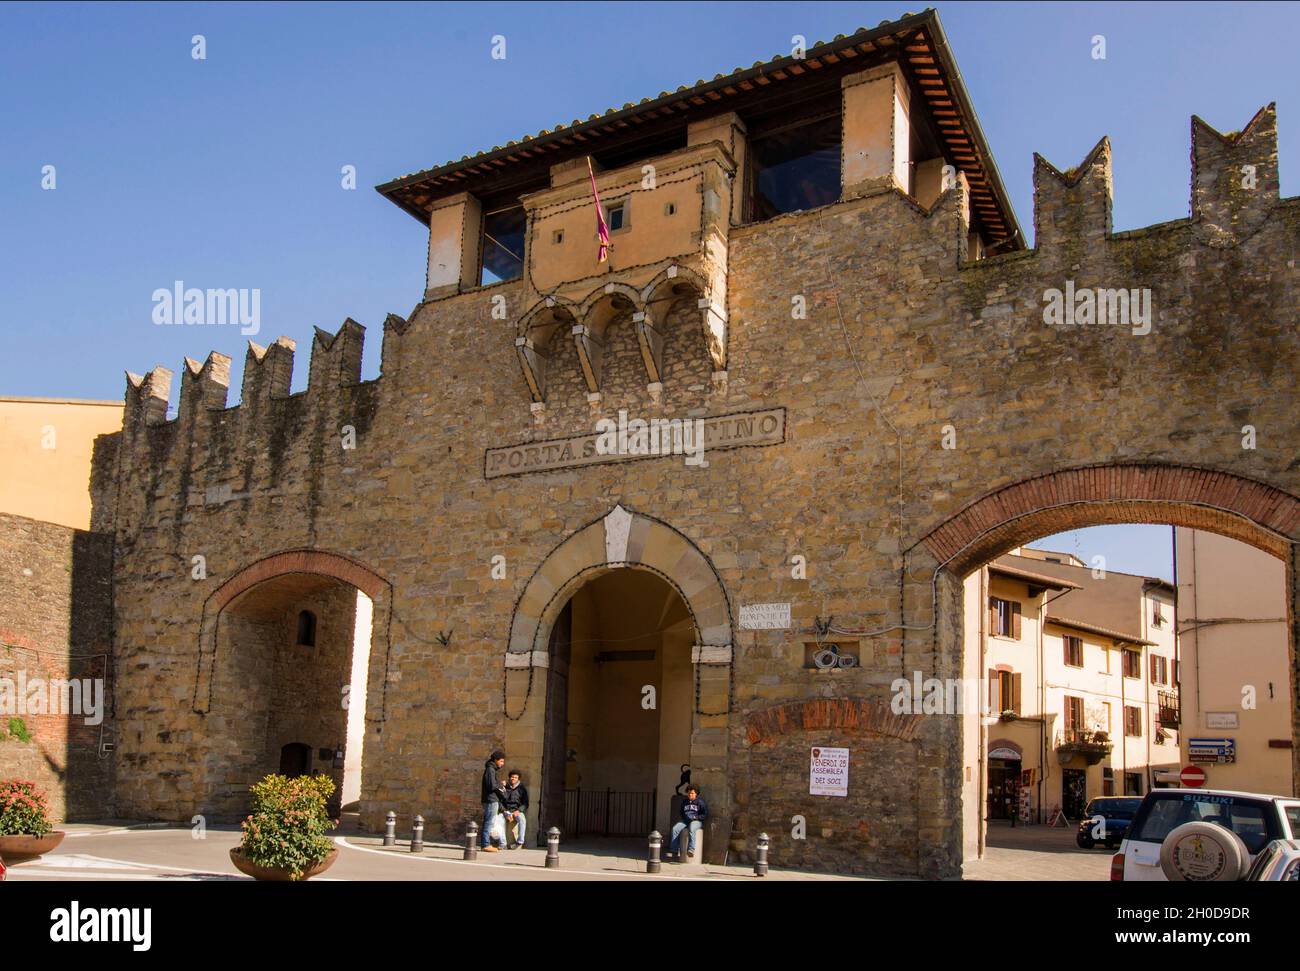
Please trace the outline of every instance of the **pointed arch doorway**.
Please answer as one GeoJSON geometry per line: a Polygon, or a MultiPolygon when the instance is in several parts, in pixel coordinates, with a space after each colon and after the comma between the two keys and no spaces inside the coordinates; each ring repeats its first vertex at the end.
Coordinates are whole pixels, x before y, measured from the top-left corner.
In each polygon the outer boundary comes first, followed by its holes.
{"type": "Polygon", "coordinates": [[[727,779],[727,725],[731,701],[732,621],[729,599],[713,565],[686,536],[659,520],[616,506],[609,514],[575,532],[550,553],[529,580],[516,605],[506,657],[506,752],[535,795],[528,823],[540,841],[552,825],[568,836],[598,828],[642,835],[669,822],[674,791],[685,763],[711,805],[712,825],[706,835],[706,858],[723,852],[730,827],[730,796],[727,779]]]}

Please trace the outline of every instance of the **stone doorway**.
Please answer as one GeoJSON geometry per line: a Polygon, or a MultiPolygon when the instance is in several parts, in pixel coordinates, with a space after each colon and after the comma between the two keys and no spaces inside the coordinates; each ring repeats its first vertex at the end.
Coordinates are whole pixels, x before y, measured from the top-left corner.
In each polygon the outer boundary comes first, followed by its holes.
{"type": "Polygon", "coordinates": [[[530,822],[539,838],[550,828],[628,830],[669,825],[674,790],[687,763],[710,805],[711,823],[704,842],[722,857],[730,831],[731,792],[727,773],[727,727],[731,701],[731,612],[729,599],[710,561],[684,535],[658,520],[617,506],[604,517],[577,531],[551,552],[529,580],[516,605],[506,657],[506,748],[511,764],[523,772],[525,780],[541,780],[541,798],[530,822]],[[609,815],[611,825],[596,827],[593,814],[609,815]]]}
{"type": "Polygon", "coordinates": [[[665,833],[671,825],[671,798],[683,764],[689,762],[692,725],[694,625],[683,599],[668,583],[649,572],[633,569],[608,572],[587,583],[566,603],[551,633],[546,744],[543,761],[542,830],[556,824],[567,837],[644,836],[653,828],[665,833]]]}

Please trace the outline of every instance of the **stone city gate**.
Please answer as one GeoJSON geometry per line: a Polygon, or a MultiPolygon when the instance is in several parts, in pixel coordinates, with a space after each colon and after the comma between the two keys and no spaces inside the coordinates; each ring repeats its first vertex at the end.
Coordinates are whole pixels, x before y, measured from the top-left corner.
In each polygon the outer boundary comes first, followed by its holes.
{"type": "Polygon", "coordinates": [[[769,711],[831,699],[885,704],[898,674],[962,675],[960,575],[1021,542],[1082,524],[1157,521],[1197,526],[1253,542],[1295,565],[1298,435],[1292,384],[1300,363],[1296,293],[1300,200],[1279,197],[1275,109],[1270,105],[1230,135],[1192,119],[1190,214],[1151,227],[1114,231],[1110,142],[1065,171],[1035,158],[1032,250],[1019,235],[933,11],[811,48],[807,64],[781,59],[474,159],[407,177],[380,190],[430,229],[430,262],[424,297],[409,315],[383,321],[379,378],[362,381],[363,326],[349,319],[333,334],[315,333],[306,390],[291,394],[292,340],[247,349],[240,404],[227,408],[230,358],[185,361],[176,419],[167,420],[171,372],[128,377],[124,429],[96,445],[93,530],[113,536],[118,806],[136,817],[186,819],[198,804],[197,771],[228,723],[191,713],[205,602],[214,586],[278,550],[338,551],[381,577],[369,684],[363,820],[374,828],[390,808],[452,839],[478,811],[478,771],[495,746],[544,773],[551,631],[570,593],[632,570],[675,584],[693,619],[699,692],[690,761],[738,835],[772,834],[774,865],[797,858],[788,836],[792,815],[809,819],[806,866],[951,877],[960,873],[965,794],[961,725],[929,717],[912,732],[877,732],[873,718],[786,719],[785,731],[750,742],[746,727],[769,711]],[[788,107],[806,95],[839,133],[823,202],[774,214],[746,212],[748,145],[800,120],[788,107]],[[595,422],[623,412],[645,419],[701,419],[712,434],[707,467],[649,454],[583,461],[595,422]],[[486,283],[478,273],[485,219],[510,185],[527,212],[523,276],[486,283]],[[1151,292],[1141,327],[1046,319],[1045,294],[1151,292]],[[595,151],[602,198],[631,206],[609,261],[595,261],[585,154],[595,151]],[[851,747],[850,798],[809,797],[807,751],[814,745],[851,747]],[[860,664],[828,674],[805,662],[830,617],[853,634],[860,664]],[[731,606],[791,603],[789,630],[737,630],[731,606]],[[210,581],[191,582],[187,564],[196,552],[208,556],[210,581]],[[781,747],[782,786],[758,777],[781,747]],[[640,184],[648,158],[665,177],[656,188],[640,184]],[[894,784],[870,820],[858,808],[894,784]],[[889,826],[894,804],[907,806],[906,825],[889,826]],[[495,554],[510,564],[504,579],[491,575],[495,554]],[[1243,428],[1258,431],[1258,448],[1243,448],[1243,428]],[[955,184],[937,177],[955,159],[955,184]]]}

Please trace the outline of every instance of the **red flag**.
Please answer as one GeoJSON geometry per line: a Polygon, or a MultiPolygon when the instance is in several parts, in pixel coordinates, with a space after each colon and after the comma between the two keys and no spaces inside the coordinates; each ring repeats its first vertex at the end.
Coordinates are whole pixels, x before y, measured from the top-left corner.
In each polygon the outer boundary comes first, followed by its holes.
{"type": "Polygon", "coordinates": [[[599,262],[603,263],[607,261],[610,244],[609,233],[600,201],[590,157],[588,155],[587,160],[597,218],[597,229],[599,240],[599,262]]]}

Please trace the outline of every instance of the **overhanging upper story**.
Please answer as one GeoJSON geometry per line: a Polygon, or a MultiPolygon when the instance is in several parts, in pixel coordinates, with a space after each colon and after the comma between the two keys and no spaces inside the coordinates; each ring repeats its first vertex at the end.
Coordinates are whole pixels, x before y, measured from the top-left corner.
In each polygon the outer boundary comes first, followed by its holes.
{"type": "MultiPolygon", "coordinates": [[[[582,314],[601,296],[654,328],[654,302],[686,292],[679,282],[664,291],[665,270],[689,284],[716,369],[725,369],[727,244],[730,229],[876,192],[896,189],[927,209],[960,178],[967,184],[968,259],[1024,247],[1018,225],[934,10],[929,10],[639,102],[386,183],[377,190],[430,228],[426,299],[435,299],[505,280],[523,279],[527,308],[510,316],[532,315],[517,339],[527,375],[529,353],[542,352],[552,332],[570,332],[596,350],[600,327],[582,314]],[[613,244],[608,263],[599,263],[587,159],[591,160],[613,244]]],[[[653,331],[641,341],[653,381],[653,331]]]]}

